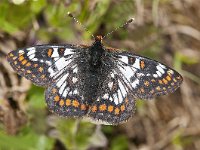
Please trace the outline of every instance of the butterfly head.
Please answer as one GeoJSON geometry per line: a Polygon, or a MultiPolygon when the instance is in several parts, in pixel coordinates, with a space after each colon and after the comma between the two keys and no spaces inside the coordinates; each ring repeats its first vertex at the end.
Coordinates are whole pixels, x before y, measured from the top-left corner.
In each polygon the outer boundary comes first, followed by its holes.
{"type": "Polygon", "coordinates": [[[100,35],[99,35],[95,37],[95,42],[98,42],[102,43],[102,41],[103,37],[100,35]]]}

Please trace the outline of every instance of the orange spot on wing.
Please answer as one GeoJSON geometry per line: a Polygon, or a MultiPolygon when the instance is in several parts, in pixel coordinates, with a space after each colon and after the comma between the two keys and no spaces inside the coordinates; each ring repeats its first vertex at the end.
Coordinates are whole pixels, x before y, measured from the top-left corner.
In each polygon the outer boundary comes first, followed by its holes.
{"type": "Polygon", "coordinates": [[[25,71],[30,74],[32,72],[29,70],[25,71]]]}
{"type": "Polygon", "coordinates": [[[144,84],[145,86],[149,86],[149,82],[147,81],[145,81],[144,84]]]}
{"type": "Polygon", "coordinates": [[[169,81],[171,81],[171,77],[169,76],[168,76],[165,78],[169,81]]]}
{"type": "Polygon", "coordinates": [[[38,67],[38,64],[34,64],[34,67],[38,67]]]}
{"type": "Polygon", "coordinates": [[[22,61],[24,58],[24,56],[22,55],[17,59],[20,61],[22,61]]]}
{"type": "Polygon", "coordinates": [[[108,111],[111,112],[112,112],[114,108],[111,104],[109,107],[108,105],[108,111]]]}
{"type": "Polygon", "coordinates": [[[73,100],[72,104],[74,107],[78,107],[79,106],[79,102],[77,100],[73,100]]]}
{"type": "Polygon", "coordinates": [[[57,91],[57,89],[55,88],[54,89],[53,87],[52,92],[54,95],[57,91]]]}
{"type": "Polygon", "coordinates": [[[144,92],[144,88],[140,88],[140,90],[143,94],[144,92]]]}
{"type": "Polygon", "coordinates": [[[14,61],[14,64],[17,65],[17,61],[14,61]]]}
{"type": "Polygon", "coordinates": [[[64,100],[62,98],[59,103],[60,106],[62,107],[64,104],[64,100]]]}
{"type": "Polygon", "coordinates": [[[92,112],[96,112],[97,110],[97,106],[95,104],[93,107],[92,105],[92,109],[91,107],[92,112]]]}
{"type": "Polygon", "coordinates": [[[47,55],[49,56],[47,57],[51,57],[53,50],[54,49],[49,48],[51,49],[48,49],[47,55]]]}
{"type": "Polygon", "coordinates": [[[156,80],[154,79],[150,80],[153,82],[156,82],[156,80]]]}
{"type": "Polygon", "coordinates": [[[66,106],[70,106],[71,104],[71,100],[70,99],[66,99],[66,106]]]}
{"type": "Polygon", "coordinates": [[[167,80],[163,78],[162,81],[165,83],[163,84],[168,84],[168,81],[167,80]]]}
{"type": "Polygon", "coordinates": [[[174,77],[173,80],[174,82],[178,82],[177,81],[174,77]]]}
{"type": "Polygon", "coordinates": [[[107,106],[104,104],[103,104],[99,106],[99,110],[101,111],[105,111],[107,106]]]}
{"type": "Polygon", "coordinates": [[[42,74],[40,78],[44,79],[46,77],[43,73],[43,76],[42,74]]]}
{"type": "Polygon", "coordinates": [[[120,108],[122,112],[123,111],[125,110],[125,106],[123,105],[122,104],[120,108]]]}
{"type": "Polygon", "coordinates": [[[157,85],[156,90],[160,91],[162,89],[158,86],[157,85]]]}
{"type": "Polygon", "coordinates": [[[125,103],[129,103],[127,102],[129,101],[127,97],[125,99],[125,103]]]}
{"type": "Polygon", "coordinates": [[[145,62],[144,61],[140,61],[140,65],[141,69],[144,69],[145,65],[145,62]]]}
{"type": "Polygon", "coordinates": [[[154,90],[151,90],[150,93],[153,94],[154,92],[154,90]]]}
{"type": "Polygon", "coordinates": [[[39,72],[42,72],[43,70],[42,66],[41,68],[40,66],[38,69],[39,72]]]}
{"type": "Polygon", "coordinates": [[[32,66],[31,65],[31,63],[29,62],[25,65],[28,67],[32,66]]]}
{"type": "Polygon", "coordinates": [[[12,57],[14,56],[13,53],[9,53],[9,56],[12,57]]]}
{"type": "Polygon", "coordinates": [[[86,110],[86,105],[85,104],[81,104],[81,110],[86,110]]]}
{"type": "Polygon", "coordinates": [[[159,80],[159,84],[163,84],[162,80],[159,80]]]}
{"type": "Polygon", "coordinates": [[[22,65],[24,65],[28,62],[27,61],[25,58],[22,62],[22,65]]]}
{"type": "Polygon", "coordinates": [[[54,101],[58,102],[60,99],[60,98],[57,94],[54,98],[54,101]]]}
{"type": "Polygon", "coordinates": [[[120,111],[120,109],[119,108],[115,108],[115,114],[118,115],[120,111]]]}

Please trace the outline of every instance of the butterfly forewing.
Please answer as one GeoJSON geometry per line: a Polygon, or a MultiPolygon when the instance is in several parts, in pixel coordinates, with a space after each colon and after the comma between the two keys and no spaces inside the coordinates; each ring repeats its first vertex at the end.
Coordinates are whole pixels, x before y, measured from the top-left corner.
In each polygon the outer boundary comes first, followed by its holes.
{"type": "Polygon", "coordinates": [[[75,52],[77,49],[75,46],[69,45],[58,46],[54,45],[55,46],[47,45],[39,45],[37,46],[31,47],[17,50],[13,51],[8,54],[8,60],[13,68],[15,70],[22,76],[23,76],[30,80],[37,85],[44,86],[46,86],[57,78],[70,67],[66,67],[69,66],[73,66],[75,52]]]}
{"type": "Polygon", "coordinates": [[[149,99],[159,95],[166,95],[166,94],[174,92],[179,86],[182,82],[183,79],[179,73],[163,64],[160,63],[151,59],[135,55],[128,53],[125,52],[117,54],[118,58],[116,61],[118,61],[116,69],[116,71],[120,77],[121,81],[131,90],[131,92],[135,97],[145,99],[149,99]]]}

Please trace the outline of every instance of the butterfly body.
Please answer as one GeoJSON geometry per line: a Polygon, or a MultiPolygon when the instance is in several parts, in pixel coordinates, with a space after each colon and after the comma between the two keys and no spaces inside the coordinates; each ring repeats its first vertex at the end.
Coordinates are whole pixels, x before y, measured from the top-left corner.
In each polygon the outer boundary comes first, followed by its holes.
{"type": "Polygon", "coordinates": [[[46,88],[45,97],[48,108],[53,112],[61,116],[68,117],[88,118],[93,121],[105,124],[118,124],[127,121],[132,116],[135,109],[135,101],[137,98],[144,99],[150,99],[160,95],[165,95],[174,92],[180,85],[182,81],[182,77],[179,73],[167,66],[151,59],[127,52],[119,52],[114,49],[104,47],[102,43],[102,36],[97,36],[94,42],[91,46],[79,46],[67,44],[65,45],[38,45],[13,51],[8,54],[8,60],[15,71],[20,75],[25,77],[30,80],[35,84],[46,88]]]}

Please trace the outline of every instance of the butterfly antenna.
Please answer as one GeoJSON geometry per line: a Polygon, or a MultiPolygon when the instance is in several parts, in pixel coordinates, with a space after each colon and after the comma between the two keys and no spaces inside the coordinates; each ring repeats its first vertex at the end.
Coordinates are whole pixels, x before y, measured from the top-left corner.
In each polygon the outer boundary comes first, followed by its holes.
{"type": "Polygon", "coordinates": [[[102,39],[106,38],[108,36],[114,32],[116,32],[118,29],[123,28],[134,21],[136,19],[132,18],[130,19],[122,25],[116,28],[110,32],[108,33],[104,36],[103,37],[102,39]]]}
{"type": "Polygon", "coordinates": [[[73,16],[71,12],[68,12],[68,16],[70,17],[77,23],[87,32],[94,38],[92,39],[95,39],[94,35],[87,29],[89,28],[87,28],[79,21],[73,16]]]}

